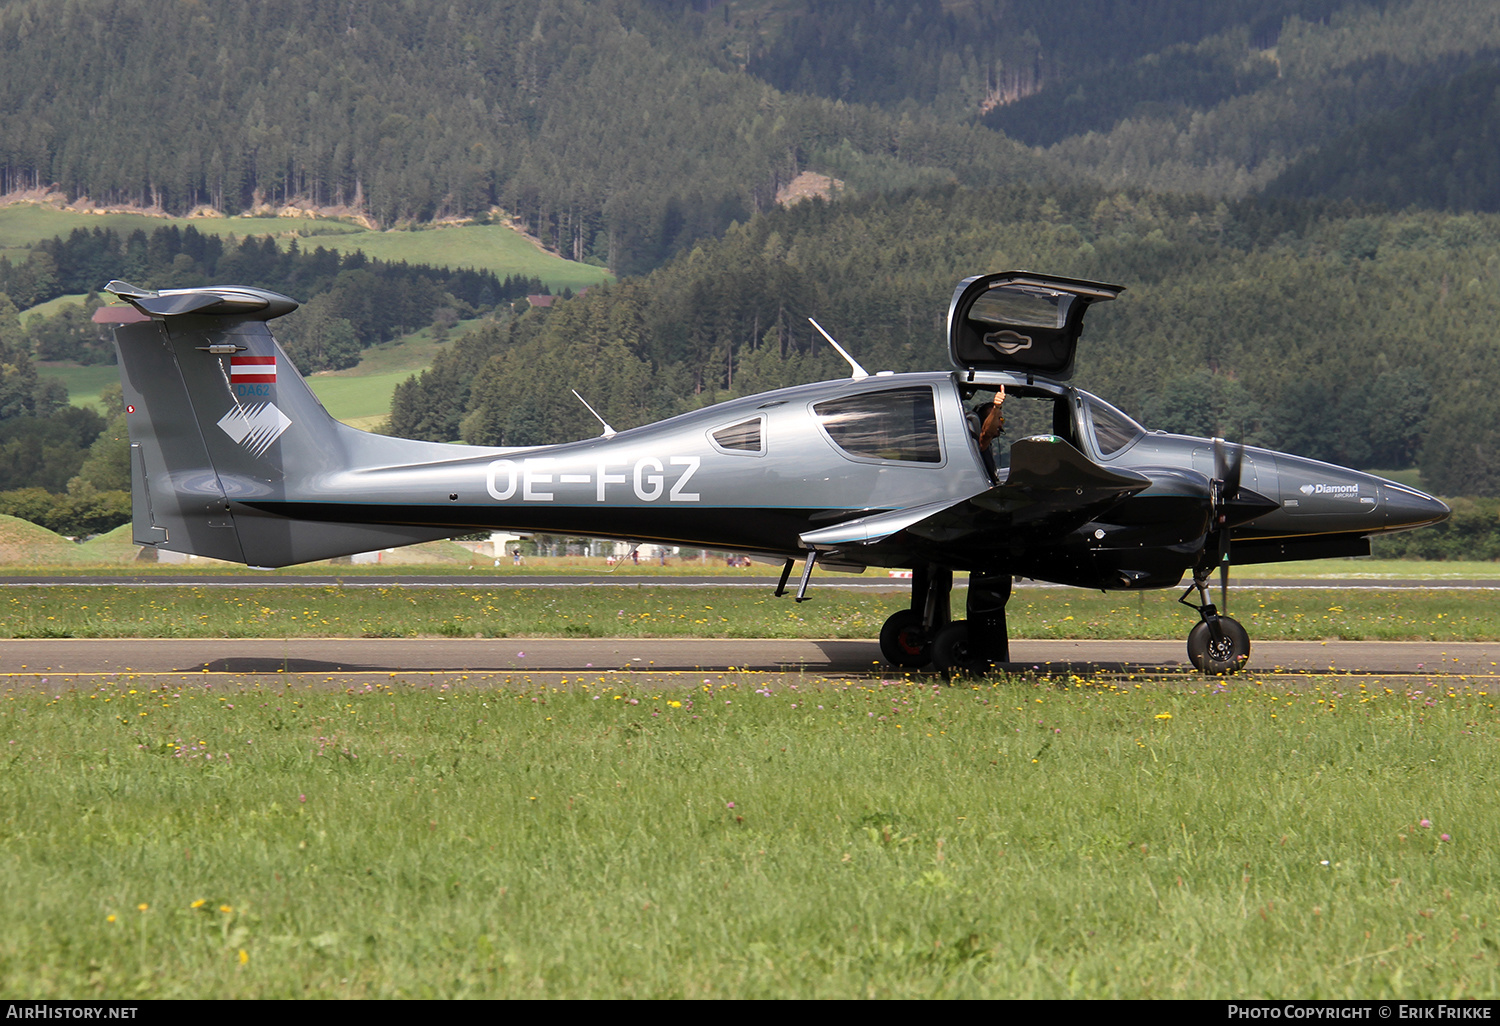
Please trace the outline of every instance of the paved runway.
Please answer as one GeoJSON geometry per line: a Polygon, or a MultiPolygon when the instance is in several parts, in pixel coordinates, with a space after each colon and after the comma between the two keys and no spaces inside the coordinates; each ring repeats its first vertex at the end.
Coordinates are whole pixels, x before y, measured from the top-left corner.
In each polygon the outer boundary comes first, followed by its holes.
{"type": "MultiPolygon", "coordinates": [[[[28,686],[46,678],[53,688],[65,680],[78,687],[99,679],[146,675],[203,680],[206,675],[286,676],[340,686],[396,679],[484,677],[499,683],[616,673],[663,680],[706,672],[768,672],[837,677],[861,676],[892,677],[902,673],[882,664],[876,642],[859,640],[665,639],[235,639],[20,639],[0,641],[0,687],[28,686]]],[[[1243,675],[1253,678],[1283,674],[1338,673],[1431,677],[1441,675],[1500,678],[1500,643],[1266,641],[1252,644],[1252,660],[1243,675]]],[[[1192,673],[1182,641],[1084,641],[1014,640],[1010,672],[1050,674],[1138,673],[1159,674],[1192,673]]]]}

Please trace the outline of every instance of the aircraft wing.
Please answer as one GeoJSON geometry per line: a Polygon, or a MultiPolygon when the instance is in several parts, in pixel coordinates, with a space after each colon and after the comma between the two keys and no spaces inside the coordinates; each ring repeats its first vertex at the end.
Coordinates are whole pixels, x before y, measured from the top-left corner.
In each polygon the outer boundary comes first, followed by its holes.
{"type": "Polygon", "coordinates": [[[801,543],[834,561],[871,565],[910,565],[915,562],[936,561],[961,568],[972,562],[990,563],[996,554],[1059,542],[1065,534],[1090,521],[1124,499],[1148,488],[1152,482],[1146,476],[1126,470],[1110,470],[1092,461],[1067,442],[1053,435],[1019,440],[1011,446],[1011,465],[1006,482],[958,501],[949,500],[863,517],[800,535],[801,543]]]}

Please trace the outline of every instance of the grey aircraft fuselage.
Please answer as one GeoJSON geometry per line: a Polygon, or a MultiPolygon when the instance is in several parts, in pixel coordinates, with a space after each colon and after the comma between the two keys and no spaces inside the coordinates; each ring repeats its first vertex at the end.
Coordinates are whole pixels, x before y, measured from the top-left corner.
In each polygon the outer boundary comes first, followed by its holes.
{"type": "Polygon", "coordinates": [[[1119,295],[1120,286],[1006,271],[961,281],[949,309],[951,372],[866,375],[855,363],[851,379],[797,386],[734,400],[645,426],[582,441],[528,448],[488,448],[401,439],[358,431],[330,418],[275,341],[266,322],[297,307],[286,297],[240,286],[148,292],[115,281],[107,289],[150,318],[115,329],[131,442],[134,538],[144,544],[270,568],[494,528],[731,550],[786,561],[805,559],[801,597],[814,563],[841,570],[905,566],[914,569],[912,611],[891,617],[881,643],[891,661],[961,659],[977,654],[1004,661],[1004,604],[1012,575],[1101,589],[1167,588],[1191,571],[1203,600],[1195,660],[1211,649],[1208,667],[1242,665],[1249,641],[1226,636],[1203,584],[1212,568],[1242,563],[1368,554],[1370,536],[1440,522],[1449,509],[1419,491],[1360,472],[1261,448],[1227,448],[1221,440],[1150,432],[1094,395],[1067,384],[1086,308],[1119,295]],[[950,620],[946,600],[954,570],[971,572],[969,628],[950,620]],[[996,438],[999,423],[1019,405],[1031,410],[996,438]]]}

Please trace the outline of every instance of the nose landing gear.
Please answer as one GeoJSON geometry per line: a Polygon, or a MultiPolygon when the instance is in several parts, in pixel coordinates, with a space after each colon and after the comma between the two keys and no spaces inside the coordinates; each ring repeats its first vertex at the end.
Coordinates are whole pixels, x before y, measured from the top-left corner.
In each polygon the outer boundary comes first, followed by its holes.
{"type": "Polygon", "coordinates": [[[1188,655],[1194,666],[1203,673],[1221,675],[1238,672],[1248,662],[1250,646],[1248,634],[1240,623],[1229,616],[1221,614],[1208,597],[1208,571],[1195,571],[1192,583],[1179,599],[1181,603],[1197,610],[1201,619],[1190,631],[1187,641],[1188,655]],[[1188,600],[1188,595],[1197,590],[1200,602],[1196,605],[1188,600]]]}

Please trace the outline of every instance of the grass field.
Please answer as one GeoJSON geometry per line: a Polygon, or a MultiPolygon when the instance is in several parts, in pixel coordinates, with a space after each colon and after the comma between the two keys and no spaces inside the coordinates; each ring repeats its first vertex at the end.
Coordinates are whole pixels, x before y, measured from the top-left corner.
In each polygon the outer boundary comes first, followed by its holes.
{"type": "MultiPolygon", "coordinates": [[[[359,364],[352,369],[315,374],[305,380],[325,407],[335,418],[364,430],[377,430],[389,415],[393,393],[397,385],[430,366],[436,355],[447,343],[433,341],[430,326],[407,336],[366,349],[359,364]]],[[[456,338],[480,325],[482,320],[459,321],[449,333],[449,338],[456,338]]]]}
{"type": "MultiPolygon", "coordinates": [[[[318,373],[305,380],[333,417],[364,429],[373,429],[387,418],[396,385],[431,365],[433,358],[445,343],[433,342],[430,327],[366,350],[358,366],[344,371],[318,373]]],[[[39,375],[61,379],[68,389],[70,403],[79,406],[91,406],[103,413],[100,394],[105,387],[120,382],[116,365],[79,366],[74,364],[42,362],[37,364],[39,375]]],[[[451,339],[482,323],[478,319],[460,321],[450,333],[451,339]]]]}
{"type": "Polygon", "coordinates": [[[87,294],[66,294],[28,308],[19,312],[23,325],[33,316],[50,317],[66,306],[77,305],[81,306],[87,298],[87,294]]]}
{"type": "Polygon", "coordinates": [[[0,205],[0,256],[23,261],[29,248],[41,240],[67,235],[76,228],[112,228],[123,235],[139,229],[149,233],[167,225],[192,226],[200,232],[217,235],[298,237],[302,248],[321,246],[343,252],[361,250],[374,259],[491,270],[499,276],[520,275],[539,277],[557,292],[566,286],[576,290],[611,278],[604,269],[567,260],[545,252],[519,234],[500,225],[440,227],[414,231],[370,231],[356,224],[327,219],[239,217],[225,218],[166,218],[135,214],[94,214],[69,212],[34,204],[0,205]]]}
{"type": "Polygon", "coordinates": [[[502,278],[516,274],[539,277],[556,292],[567,286],[575,291],[613,279],[604,268],[562,259],[538,249],[534,244],[513,230],[499,225],[471,225],[411,231],[364,232],[319,238],[317,244],[344,252],[362,250],[371,258],[454,267],[470,267],[491,270],[502,278]]]}
{"type": "MultiPolygon", "coordinates": [[[[0,637],[592,637],[875,638],[887,616],[905,604],[905,594],[818,588],[813,602],[799,605],[759,588],[656,588],[648,584],[569,588],[513,588],[498,580],[491,586],[341,588],[268,587],[253,590],[181,586],[153,587],[15,586],[0,592],[0,637]]],[[[1232,596],[1231,612],[1256,640],[1500,640],[1500,599],[1490,593],[1431,590],[1327,592],[1244,589],[1232,596]]],[[[1011,637],[1040,639],[1097,638],[1181,639],[1193,619],[1170,592],[1103,595],[1067,589],[1021,589],[1008,609],[1011,637]]]]}
{"type": "Polygon", "coordinates": [[[82,366],[55,362],[38,362],[36,366],[40,377],[60,379],[68,389],[69,401],[72,405],[91,407],[101,413],[105,413],[99,396],[106,386],[120,384],[119,369],[115,364],[82,366]]]}
{"type": "Polygon", "coordinates": [[[0,990],[29,998],[522,997],[1494,998],[1500,985],[1500,809],[1494,801],[1500,722],[1484,689],[1310,679],[1288,687],[1245,681],[1072,681],[938,688],[901,681],[841,683],[768,675],[694,677],[667,691],[604,676],[544,689],[518,677],[451,687],[418,687],[400,679],[356,693],[212,679],[176,691],[125,678],[83,691],[11,690],[0,701],[0,731],[8,756],[0,773],[0,990]]]}

